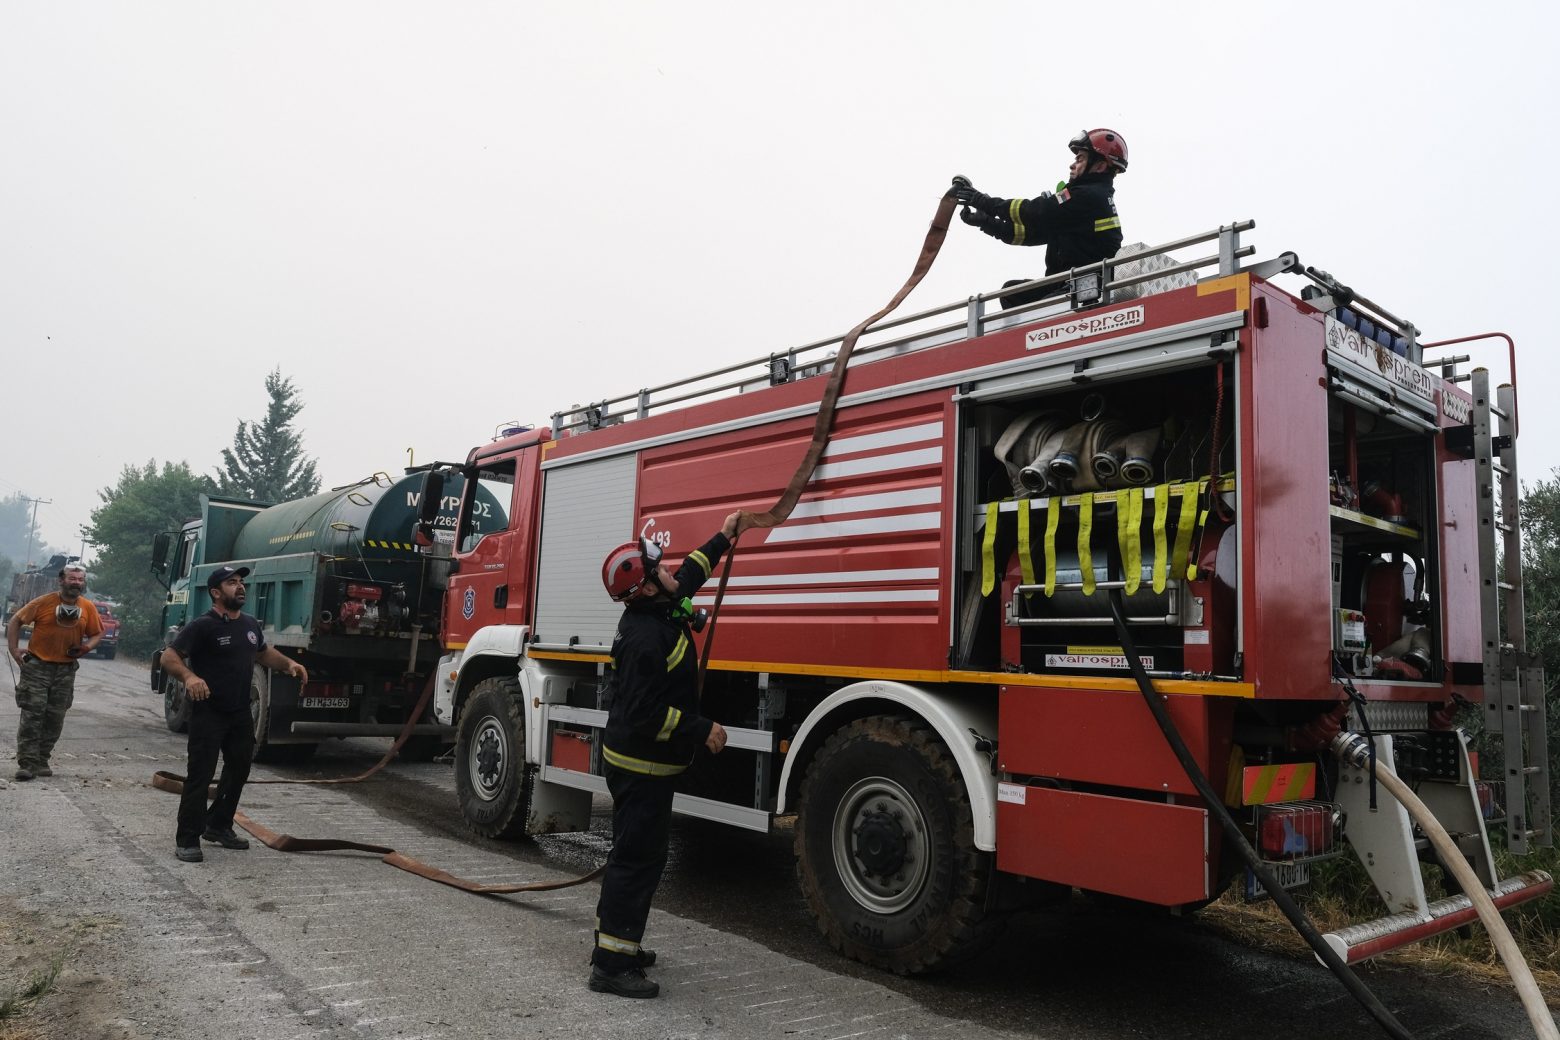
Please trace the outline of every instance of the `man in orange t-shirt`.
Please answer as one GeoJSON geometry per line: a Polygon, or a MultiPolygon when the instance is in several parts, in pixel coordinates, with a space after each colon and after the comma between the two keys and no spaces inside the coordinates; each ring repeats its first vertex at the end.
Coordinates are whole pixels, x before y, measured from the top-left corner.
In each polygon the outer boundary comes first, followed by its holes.
{"type": "Polygon", "coordinates": [[[21,712],[18,729],[15,780],[22,781],[53,774],[48,760],[62,730],[64,718],[73,701],[74,678],[79,665],[77,659],[96,648],[104,630],[94,604],[82,597],[86,582],[86,570],[78,564],[67,564],[59,573],[60,591],[39,596],[16,611],[6,628],[9,653],[21,666],[21,675],[16,688],[16,699],[21,712]],[[19,648],[21,628],[31,623],[32,631],[26,652],[19,648]]]}

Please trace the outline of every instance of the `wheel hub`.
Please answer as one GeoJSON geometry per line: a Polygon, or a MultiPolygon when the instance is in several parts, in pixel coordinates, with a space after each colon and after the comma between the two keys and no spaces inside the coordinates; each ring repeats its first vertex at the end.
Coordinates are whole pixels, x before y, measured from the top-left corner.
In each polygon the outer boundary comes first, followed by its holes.
{"type": "Polygon", "coordinates": [[[897,819],[890,812],[874,809],[866,814],[855,834],[856,844],[855,855],[868,874],[885,875],[894,873],[903,865],[908,845],[907,837],[897,819]]]}
{"type": "Polygon", "coordinates": [[[861,906],[875,913],[895,913],[910,907],[923,892],[930,876],[931,858],[930,828],[922,808],[908,789],[888,777],[870,777],[858,781],[843,795],[836,809],[832,831],[834,861],[837,874],[851,897],[861,906]]]}
{"type": "Polygon", "coordinates": [[[484,800],[492,800],[502,787],[506,764],[507,742],[498,720],[489,718],[482,721],[473,739],[474,751],[471,757],[470,774],[475,792],[484,800]]]}

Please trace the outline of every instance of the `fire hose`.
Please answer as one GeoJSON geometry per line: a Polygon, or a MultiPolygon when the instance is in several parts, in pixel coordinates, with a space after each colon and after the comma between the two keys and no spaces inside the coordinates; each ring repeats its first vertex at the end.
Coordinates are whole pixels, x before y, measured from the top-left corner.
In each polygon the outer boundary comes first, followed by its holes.
{"type": "MultiPolygon", "coordinates": [[[[1391,1036],[1412,1037],[1325,940],[1260,859],[1188,750],[1142,665],[1126,621],[1120,590],[1111,590],[1110,609],[1126,660],[1146,703],[1190,780],[1237,850],[1281,910],[1319,958],[1391,1036]]],[[[1377,763],[1370,743],[1358,734],[1344,733],[1335,738],[1330,749],[1339,759],[1371,773],[1418,823],[1472,902],[1509,972],[1539,1040],[1560,1040],[1552,1017],[1504,921],[1483,886],[1440,823],[1393,771],[1377,763]]]]}
{"type": "MultiPolygon", "coordinates": [[[[281,852],[357,851],[379,854],[385,863],[429,880],[475,894],[494,895],[557,890],[588,882],[601,875],[604,866],[582,876],[561,881],[505,884],[484,884],[463,879],[385,846],[331,838],[302,838],[273,831],[239,811],[235,813],[234,822],[267,846],[281,852]]],[[[249,784],[329,785],[361,783],[378,773],[397,756],[430,703],[435,685],[436,674],[430,676],[416,705],[408,715],[408,720],[390,748],[378,762],[362,773],[351,777],[298,779],[250,779],[249,784]]],[[[182,794],[186,777],[166,771],[156,771],[152,781],[152,787],[169,793],[182,794]]],[[[207,796],[212,798],[215,788],[208,787],[207,796]]]]}
{"type": "MultiPolygon", "coordinates": [[[[955,203],[951,188],[941,199],[910,278],[885,307],[853,328],[845,337],[824,390],[810,446],[784,492],[769,510],[758,514],[742,511],[737,534],[751,527],[775,527],[789,516],[827,445],[851,353],[861,334],[896,308],[922,280],[938,254],[950,224],[955,203]]],[[[555,890],[585,883],[602,875],[605,866],[566,881],[511,884],[482,884],[460,878],[384,846],[339,839],[301,838],[273,831],[238,811],[234,822],[273,850],[286,852],[361,851],[380,855],[385,863],[433,881],[473,893],[493,895],[555,890]]],[[[435,677],[431,675],[402,732],[379,762],[357,776],[328,779],[258,779],[249,783],[334,785],[364,782],[385,767],[399,752],[431,701],[435,677]]],[[[698,687],[702,690],[718,615],[736,548],[735,538],[716,595],[698,671],[698,687]]],[[[185,777],[159,770],[152,779],[154,789],[182,794],[185,777]]]]}
{"type": "Polygon", "coordinates": [[[1374,760],[1368,743],[1360,734],[1340,733],[1329,748],[1339,759],[1357,768],[1371,770],[1375,778],[1403,807],[1419,825],[1436,850],[1442,863],[1451,871],[1476,910],[1512,980],[1537,1037],[1541,1040],[1560,1040],[1560,1033],[1529,968],[1498,909],[1494,905],[1488,893],[1444,828],[1419,798],[1394,772],[1374,760]]]}
{"type": "Polygon", "coordinates": [[[969,183],[962,177],[955,177],[952,185],[940,200],[910,277],[884,307],[858,324],[845,336],[833,362],[833,369],[823,391],[815,421],[813,435],[804,456],[779,498],[764,512],[756,513],[741,509],[736,533],[726,557],[710,614],[710,620],[699,663],[697,684],[701,696],[714,639],[715,630],[741,534],[750,528],[773,528],[784,522],[792,512],[828,444],[850,358],[860,336],[872,326],[896,309],[925,276],[940,251],[948,230],[956,203],[954,189],[969,183]]]}

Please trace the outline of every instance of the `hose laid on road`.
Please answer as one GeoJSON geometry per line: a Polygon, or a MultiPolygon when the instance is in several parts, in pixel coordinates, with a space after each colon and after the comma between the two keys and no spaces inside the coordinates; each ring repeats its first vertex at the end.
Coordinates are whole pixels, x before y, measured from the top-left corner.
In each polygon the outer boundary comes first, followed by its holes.
{"type": "Polygon", "coordinates": [[[1116,631],[1129,668],[1149,709],[1176,757],[1211,813],[1217,818],[1227,836],[1280,909],[1315,953],[1388,1034],[1400,1040],[1413,1040],[1413,1036],[1365,985],[1321,935],[1288,893],[1260,859],[1201,769],[1177,730],[1141,661],[1126,620],[1121,590],[1110,591],[1109,604],[1116,631]]]}
{"type": "Polygon", "coordinates": [[[1395,772],[1372,760],[1367,743],[1358,734],[1346,733],[1335,739],[1331,748],[1339,758],[1360,769],[1373,770],[1376,780],[1392,794],[1419,825],[1438,853],[1441,861],[1454,875],[1483,923],[1496,950],[1508,971],[1537,1037],[1541,1040],[1560,1040],[1560,1033],[1529,968],[1499,911],[1462,853],[1433,814],[1395,772]]]}
{"type": "MultiPolygon", "coordinates": [[[[475,894],[493,895],[549,891],[570,887],[594,880],[605,871],[604,865],[584,875],[560,881],[505,884],[484,884],[464,879],[405,855],[389,847],[338,839],[296,837],[271,830],[240,811],[235,813],[234,822],[267,846],[280,852],[359,851],[381,855],[383,862],[429,880],[475,894]]],[[[328,785],[360,783],[375,775],[396,757],[427,708],[433,693],[435,676],[431,675],[417,704],[410,713],[402,731],[382,758],[365,772],[349,777],[321,779],[253,779],[250,784],[328,785]]],[[[156,771],[151,782],[155,789],[182,795],[186,777],[166,771],[156,771]]],[[[215,784],[208,787],[208,798],[214,796],[215,784]]]]}

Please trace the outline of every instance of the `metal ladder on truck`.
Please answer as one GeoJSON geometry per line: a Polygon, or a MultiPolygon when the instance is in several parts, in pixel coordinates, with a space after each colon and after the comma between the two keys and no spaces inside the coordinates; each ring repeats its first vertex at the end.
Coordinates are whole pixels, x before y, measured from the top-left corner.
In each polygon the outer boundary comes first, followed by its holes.
{"type": "Polygon", "coordinates": [[[1477,489],[1486,729],[1502,735],[1507,847],[1514,855],[1527,855],[1531,846],[1552,847],[1553,839],[1544,673],[1539,657],[1528,651],[1525,630],[1516,451],[1517,421],[1515,386],[1509,384],[1498,387],[1492,400],[1488,369],[1476,368],[1467,376],[1474,400],[1471,417],[1477,489]]]}

